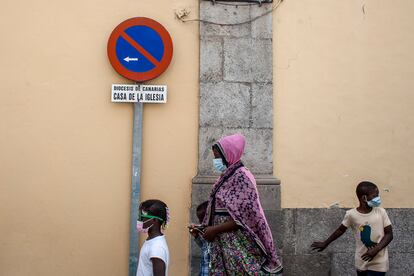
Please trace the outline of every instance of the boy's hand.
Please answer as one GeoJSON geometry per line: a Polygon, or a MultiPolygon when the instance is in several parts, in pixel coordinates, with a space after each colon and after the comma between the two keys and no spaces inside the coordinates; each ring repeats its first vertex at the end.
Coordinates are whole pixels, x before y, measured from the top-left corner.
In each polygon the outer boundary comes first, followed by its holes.
{"type": "Polygon", "coordinates": [[[342,224],[335,230],[335,232],[330,235],[329,238],[322,242],[317,241],[312,243],[311,248],[312,246],[312,250],[316,250],[319,252],[323,251],[330,243],[334,241],[345,233],[347,229],[347,227],[342,224]]]}
{"type": "Polygon", "coordinates": [[[317,250],[319,252],[323,251],[328,245],[326,242],[320,242],[316,241],[318,242],[313,242],[311,246],[312,250],[317,250]]]}
{"type": "Polygon", "coordinates": [[[367,252],[360,257],[365,261],[369,261],[368,262],[370,261],[378,254],[379,250],[378,251],[377,247],[373,247],[369,248],[367,252]]]}
{"type": "Polygon", "coordinates": [[[393,237],[392,227],[393,226],[389,225],[384,228],[384,236],[378,244],[372,247],[368,248],[367,252],[360,257],[365,261],[370,261],[384,248],[392,241],[393,237]]]}

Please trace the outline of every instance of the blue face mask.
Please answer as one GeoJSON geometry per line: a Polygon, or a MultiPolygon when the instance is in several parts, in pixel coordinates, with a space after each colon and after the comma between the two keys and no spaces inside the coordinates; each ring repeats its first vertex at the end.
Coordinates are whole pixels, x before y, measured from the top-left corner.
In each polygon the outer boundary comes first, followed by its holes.
{"type": "Polygon", "coordinates": [[[376,197],[369,201],[367,201],[368,206],[371,207],[379,207],[381,204],[381,199],[378,195],[378,197],[376,197]]]}
{"type": "Polygon", "coordinates": [[[220,158],[216,158],[214,159],[213,160],[213,165],[216,171],[220,172],[224,172],[226,170],[226,166],[223,163],[222,159],[220,158]]]}

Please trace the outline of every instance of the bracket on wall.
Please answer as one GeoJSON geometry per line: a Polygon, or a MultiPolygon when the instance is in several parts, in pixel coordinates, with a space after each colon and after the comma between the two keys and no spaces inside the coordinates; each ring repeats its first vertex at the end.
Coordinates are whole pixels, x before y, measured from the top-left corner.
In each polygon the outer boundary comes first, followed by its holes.
{"type": "Polygon", "coordinates": [[[273,3],[273,0],[210,0],[214,5],[217,2],[230,2],[247,3],[256,3],[260,5],[263,3],[273,3]]]}

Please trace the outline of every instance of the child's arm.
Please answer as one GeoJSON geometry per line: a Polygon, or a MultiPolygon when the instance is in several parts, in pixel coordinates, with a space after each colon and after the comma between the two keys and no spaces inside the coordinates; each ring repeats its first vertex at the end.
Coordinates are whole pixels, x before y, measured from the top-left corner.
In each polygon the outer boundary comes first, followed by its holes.
{"type": "Polygon", "coordinates": [[[342,223],[336,230],[336,231],[331,234],[328,239],[322,242],[318,241],[313,242],[311,246],[312,248],[312,250],[316,250],[319,252],[323,251],[329,244],[341,236],[346,232],[347,228],[342,223]]]}
{"type": "Polygon", "coordinates": [[[392,241],[393,237],[392,227],[393,226],[389,225],[384,228],[384,236],[381,240],[377,245],[370,248],[369,248],[367,252],[360,257],[365,261],[370,261],[384,248],[392,241]]]}
{"type": "Polygon", "coordinates": [[[153,266],[153,275],[156,276],[165,276],[166,270],[166,266],[163,260],[159,258],[151,258],[151,259],[153,266]]]}

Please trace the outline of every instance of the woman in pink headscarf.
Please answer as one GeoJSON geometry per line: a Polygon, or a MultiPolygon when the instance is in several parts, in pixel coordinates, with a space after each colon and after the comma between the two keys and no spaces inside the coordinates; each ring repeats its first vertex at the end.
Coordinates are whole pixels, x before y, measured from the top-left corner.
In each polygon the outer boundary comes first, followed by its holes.
{"type": "Polygon", "coordinates": [[[243,164],[240,159],[244,151],[245,143],[245,137],[239,134],[235,134],[221,139],[212,146],[215,159],[213,163],[216,170],[222,173],[215,183],[209,198],[209,203],[203,223],[206,227],[203,237],[210,242],[210,275],[267,275],[278,274],[282,272],[282,264],[274,245],[271,233],[260,202],[255,180],[251,173],[243,164]]]}

